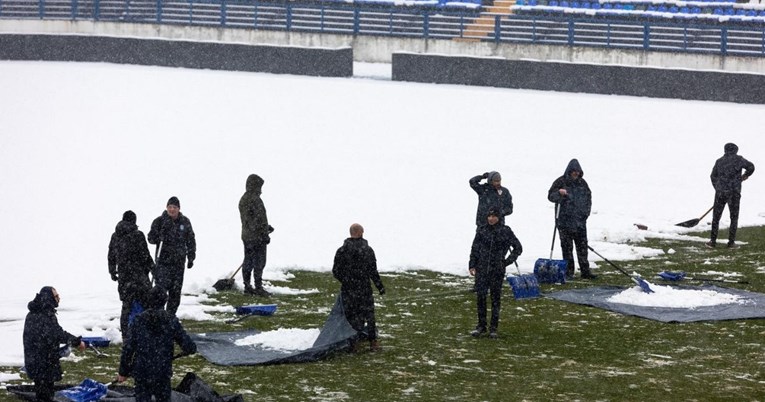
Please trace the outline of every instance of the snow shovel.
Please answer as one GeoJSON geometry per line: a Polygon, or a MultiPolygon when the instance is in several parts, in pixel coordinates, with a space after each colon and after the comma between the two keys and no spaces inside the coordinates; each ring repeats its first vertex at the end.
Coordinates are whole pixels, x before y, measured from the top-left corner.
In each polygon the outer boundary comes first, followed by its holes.
{"type": "Polygon", "coordinates": [[[541,258],[536,260],[533,271],[539,283],[565,283],[567,268],[567,262],[564,260],[553,260],[552,258],[554,249],[555,239],[557,232],[557,221],[559,214],[559,204],[556,203],[555,208],[555,222],[549,259],[545,259],[541,258]]]}
{"type": "Polygon", "coordinates": [[[643,279],[636,275],[631,275],[623,269],[618,266],[600,254],[590,246],[588,245],[588,249],[590,250],[616,269],[630,278],[634,282],[646,293],[654,293],[649,284],[643,279]]]}
{"type": "Polygon", "coordinates": [[[676,224],[676,226],[679,226],[689,228],[696,226],[699,222],[713,210],[714,206],[707,211],[699,218],[686,221],[676,224]]]}
{"type": "Polygon", "coordinates": [[[719,279],[708,278],[700,277],[687,277],[684,271],[675,272],[669,271],[663,271],[657,274],[660,277],[665,280],[672,281],[680,281],[684,279],[706,282],[716,282],[729,283],[746,284],[750,283],[747,281],[739,281],[719,279]]]}
{"type": "Polygon", "coordinates": [[[230,277],[218,280],[213,286],[216,290],[220,292],[220,291],[229,290],[233,289],[235,284],[235,276],[243,266],[242,263],[234,272],[230,277]]]}
{"type": "Polygon", "coordinates": [[[532,274],[521,275],[517,262],[515,262],[516,269],[519,275],[515,276],[508,276],[507,280],[511,287],[515,299],[529,298],[540,297],[540,288],[536,276],[532,274]]]}

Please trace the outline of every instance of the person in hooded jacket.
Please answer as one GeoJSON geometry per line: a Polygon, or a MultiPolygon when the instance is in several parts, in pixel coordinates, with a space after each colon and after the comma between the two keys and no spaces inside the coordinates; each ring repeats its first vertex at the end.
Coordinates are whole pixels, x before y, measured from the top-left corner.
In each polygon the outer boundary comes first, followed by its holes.
{"type": "Polygon", "coordinates": [[[500,223],[501,211],[492,207],[488,212],[486,218],[487,223],[479,228],[475,234],[471,249],[469,264],[469,274],[475,277],[475,288],[476,292],[478,324],[470,334],[474,337],[479,337],[487,331],[487,293],[491,293],[492,308],[491,319],[489,327],[489,337],[498,338],[497,332],[500,314],[502,286],[505,279],[506,267],[515,262],[522,253],[522,245],[510,227],[500,223]]]}
{"type": "Polygon", "coordinates": [[[571,159],[563,175],[556,179],[552,184],[548,192],[548,200],[556,204],[556,223],[559,234],[563,258],[567,263],[567,277],[573,278],[575,271],[573,252],[575,246],[582,279],[593,279],[597,277],[591,273],[589,266],[588,253],[587,220],[591,212],[592,198],[590,189],[583,176],[583,171],[577,159],[571,159]]]}
{"type": "Polygon", "coordinates": [[[241,236],[244,247],[244,260],[242,266],[242,276],[246,294],[268,297],[270,293],[263,288],[262,275],[266,264],[267,254],[267,246],[270,242],[270,234],[274,229],[269,225],[265,207],[261,198],[262,188],[264,181],[261,177],[255,174],[250,174],[246,181],[246,190],[240,199],[238,206],[242,225],[241,236]],[[255,287],[253,288],[250,282],[252,276],[255,287]]]}
{"type": "Polygon", "coordinates": [[[86,347],[81,338],[67,332],[59,325],[56,315],[56,310],[59,306],[60,296],[56,289],[45,285],[28,305],[29,312],[26,316],[23,333],[24,361],[26,373],[34,382],[34,390],[38,401],[49,401],[54,399],[54,382],[62,380],[62,372],[59,360],[60,356],[59,350],[61,344],[67,344],[82,351],[86,347]]]}
{"type": "Polygon", "coordinates": [[[377,269],[376,257],[374,251],[363,237],[364,229],[359,223],[353,223],[350,228],[350,236],[336,252],[332,272],[334,277],[340,282],[342,302],[346,318],[352,327],[357,331],[358,335],[353,342],[353,350],[358,350],[361,341],[369,340],[371,351],[379,350],[381,346],[377,338],[377,330],[374,306],[374,300],[371,283],[375,285],[381,295],[385,295],[385,289],[377,269]]]}
{"type": "Polygon", "coordinates": [[[754,164],[738,154],[738,146],[732,142],[724,145],[724,155],[716,161],[710,176],[712,184],[715,190],[715,197],[713,209],[713,216],[710,241],[705,245],[710,248],[714,248],[716,244],[721,216],[726,204],[729,208],[730,220],[728,243],[728,249],[737,247],[735,242],[737,229],[741,195],[741,183],[746,180],[753,174],[755,169],[754,164]]]}
{"type": "Polygon", "coordinates": [[[112,280],[118,282],[118,292],[122,305],[120,323],[120,328],[123,336],[127,334],[130,314],[135,302],[143,308],[142,298],[151,287],[151,283],[148,275],[154,267],[154,263],[149,251],[145,236],[138,228],[136,224],[136,214],[132,211],[125,211],[121,221],[117,223],[115,230],[111,237],[108,252],[108,267],[112,280]]]}
{"type": "Polygon", "coordinates": [[[471,178],[469,181],[470,186],[478,195],[478,205],[476,215],[476,224],[477,228],[486,224],[486,217],[489,210],[493,208],[499,212],[500,223],[505,225],[505,216],[512,214],[513,210],[513,206],[512,197],[508,189],[501,185],[501,176],[497,171],[492,171],[471,178]],[[485,179],[486,183],[480,184],[485,179]]]}
{"type": "Polygon", "coordinates": [[[171,386],[173,353],[175,344],[179,345],[184,356],[196,353],[196,345],[186,332],[177,318],[163,307],[167,300],[167,294],[163,287],[155,286],[149,292],[146,298],[146,310],[137,315],[133,323],[129,328],[129,335],[123,345],[118,372],[117,382],[122,383],[129,377],[133,376],[135,383],[135,396],[137,402],[150,402],[153,396],[156,402],[171,401],[171,386]]]}
{"type": "Polygon", "coordinates": [[[174,196],[167,201],[166,209],[161,216],[155,219],[152,223],[148,238],[149,243],[157,245],[157,258],[154,278],[157,284],[168,291],[167,311],[176,314],[180,301],[184,275],[184,264],[189,270],[193,267],[196,254],[196,246],[195,235],[190,220],[180,212],[180,204],[178,198],[174,196]]]}

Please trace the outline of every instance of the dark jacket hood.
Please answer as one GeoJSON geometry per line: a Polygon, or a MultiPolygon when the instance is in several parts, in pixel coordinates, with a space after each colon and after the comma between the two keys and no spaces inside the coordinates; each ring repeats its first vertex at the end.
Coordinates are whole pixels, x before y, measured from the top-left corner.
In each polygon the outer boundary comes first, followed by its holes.
{"type": "Polygon", "coordinates": [[[734,155],[737,154],[738,150],[738,148],[736,144],[732,143],[727,143],[724,147],[724,152],[726,155],[730,155],[730,154],[734,155]]]}
{"type": "Polygon", "coordinates": [[[253,192],[257,194],[261,194],[264,181],[261,177],[256,174],[252,174],[247,178],[246,185],[246,192],[253,192]]]}
{"type": "Polygon", "coordinates": [[[120,236],[130,233],[137,230],[137,225],[128,221],[122,221],[118,222],[115,229],[115,233],[120,236]]]}
{"type": "Polygon", "coordinates": [[[28,308],[30,312],[34,312],[53,311],[58,307],[58,303],[53,295],[53,288],[49,286],[44,286],[40,291],[33,300],[28,303],[28,308]]]}
{"type": "Polygon", "coordinates": [[[577,159],[572,159],[569,163],[564,173],[565,178],[569,178],[572,171],[579,171],[580,173],[580,178],[584,176],[584,173],[577,159]]]}

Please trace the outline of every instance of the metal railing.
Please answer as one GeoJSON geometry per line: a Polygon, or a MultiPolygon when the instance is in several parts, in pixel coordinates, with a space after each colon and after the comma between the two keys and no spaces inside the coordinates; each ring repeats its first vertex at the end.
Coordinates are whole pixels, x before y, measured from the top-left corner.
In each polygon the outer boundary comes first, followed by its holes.
{"type": "Polygon", "coordinates": [[[485,32],[476,29],[477,13],[469,11],[450,11],[434,8],[409,10],[405,8],[356,6],[345,3],[315,3],[267,2],[252,0],[0,0],[0,18],[10,19],[84,20],[279,30],[360,35],[373,35],[436,39],[469,38],[485,41],[648,50],[655,51],[690,52],[765,57],[765,26],[738,24],[703,25],[691,22],[676,23],[599,19],[584,19],[578,16],[552,15],[537,16],[523,15],[494,15],[493,31],[485,32]]]}

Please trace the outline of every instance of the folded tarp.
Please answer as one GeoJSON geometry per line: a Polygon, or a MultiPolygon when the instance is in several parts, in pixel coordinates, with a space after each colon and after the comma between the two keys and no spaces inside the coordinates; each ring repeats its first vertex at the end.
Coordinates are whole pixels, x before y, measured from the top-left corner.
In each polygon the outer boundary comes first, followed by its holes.
{"type": "MultiPolygon", "coordinates": [[[[243,402],[242,396],[238,394],[223,396],[220,395],[200,379],[193,373],[187,373],[179,385],[172,391],[171,398],[171,402],[197,402],[201,401],[210,402],[243,402]]],[[[119,385],[110,385],[106,395],[98,401],[113,402],[133,402],[136,400],[134,387],[119,385]]],[[[24,400],[31,401],[36,401],[36,399],[33,385],[21,385],[17,386],[7,386],[7,391],[24,400]]],[[[71,402],[72,400],[66,397],[61,392],[57,392],[53,400],[57,402],[71,402]]],[[[75,385],[62,385],[55,386],[55,391],[60,391],[73,388],[75,385]]]]}
{"type": "Polygon", "coordinates": [[[739,296],[742,303],[734,303],[688,308],[654,307],[609,302],[607,299],[626,289],[621,287],[597,287],[558,291],[544,295],[554,299],[572,303],[593,306],[624,314],[631,315],[663,322],[686,322],[765,318],[765,294],[750,292],[743,290],[708,285],[706,286],[671,286],[677,289],[708,290],[739,296]]]}
{"type": "Polygon", "coordinates": [[[343,310],[341,297],[338,295],[335,303],[317,338],[311,347],[303,350],[289,351],[264,348],[256,344],[250,345],[236,345],[237,341],[262,332],[257,330],[248,330],[232,332],[219,332],[190,335],[197,345],[197,352],[212,363],[226,366],[298,363],[320,360],[329,354],[349,347],[349,341],[356,336],[356,332],[347,321],[343,310]]]}

